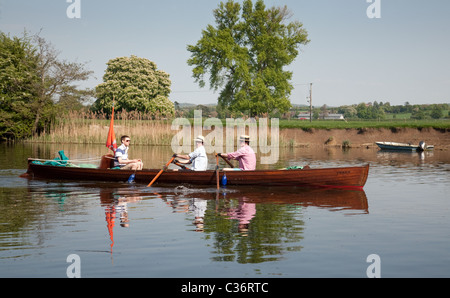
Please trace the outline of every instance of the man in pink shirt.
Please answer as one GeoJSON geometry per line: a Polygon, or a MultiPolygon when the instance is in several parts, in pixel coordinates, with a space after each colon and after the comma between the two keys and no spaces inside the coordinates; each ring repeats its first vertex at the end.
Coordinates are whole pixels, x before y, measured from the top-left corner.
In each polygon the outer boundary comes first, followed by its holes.
{"type": "Polygon", "coordinates": [[[239,162],[239,168],[242,170],[255,170],[256,166],[256,157],[255,153],[251,147],[249,145],[249,136],[244,135],[240,136],[240,149],[232,153],[224,153],[220,155],[226,158],[240,161],[239,162]]]}

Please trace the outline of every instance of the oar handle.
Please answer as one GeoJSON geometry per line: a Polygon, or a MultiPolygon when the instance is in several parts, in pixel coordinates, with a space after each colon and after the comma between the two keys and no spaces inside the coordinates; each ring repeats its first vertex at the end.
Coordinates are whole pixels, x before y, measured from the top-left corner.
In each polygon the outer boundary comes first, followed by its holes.
{"type": "Polygon", "coordinates": [[[175,156],[173,156],[170,161],[166,164],[164,168],[159,171],[159,172],[148,185],[147,187],[150,187],[157,179],[168,166],[172,163],[175,158],[175,156]]]}
{"type": "Polygon", "coordinates": [[[186,166],[185,166],[180,163],[176,161],[173,162],[173,163],[183,169],[186,169],[186,166]]]}
{"type": "Polygon", "coordinates": [[[230,162],[224,157],[219,153],[217,154],[216,155],[216,156],[220,156],[224,161],[225,159],[225,161],[230,167],[234,168],[234,165],[230,162]]]}

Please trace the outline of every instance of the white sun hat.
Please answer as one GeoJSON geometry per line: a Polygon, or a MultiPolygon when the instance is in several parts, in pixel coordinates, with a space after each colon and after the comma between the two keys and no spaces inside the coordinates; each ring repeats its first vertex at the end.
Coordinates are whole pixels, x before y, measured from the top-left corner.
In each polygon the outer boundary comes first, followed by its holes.
{"type": "Polygon", "coordinates": [[[196,142],[202,142],[203,144],[204,140],[204,137],[202,135],[198,135],[200,136],[196,136],[198,137],[193,140],[196,142]]]}

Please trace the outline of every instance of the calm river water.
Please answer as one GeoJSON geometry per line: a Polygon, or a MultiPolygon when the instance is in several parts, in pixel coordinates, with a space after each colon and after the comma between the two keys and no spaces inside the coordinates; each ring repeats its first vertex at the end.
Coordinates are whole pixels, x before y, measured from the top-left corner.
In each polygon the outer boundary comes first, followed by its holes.
{"type": "MultiPolygon", "coordinates": [[[[88,145],[0,144],[0,277],[65,277],[77,271],[81,277],[207,277],[224,278],[366,277],[372,273],[378,273],[383,277],[450,277],[450,152],[437,150],[423,154],[381,152],[376,149],[349,149],[298,148],[281,150],[278,163],[270,166],[275,168],[308,164],[312,167],[359,165],[370,163],[369,178],[363,191],[328,190],[293,188],[223,188],[218,194],[214,188],[196,188],[188,185],[167,187],[120,183],[69,182],[29,180],[18,176],[26,171],[27,157],[54,158],[62,148],[70,159],[98,157],[109,152],[103,145],[88,145]],[[379,259],[368,257],[375,254],[379,259]]],[[[142,157],[145,167],[161,168],[173,155],[170,147],[137,147],[130,148],[130,157],[142,157]]],[[[214,158],[210,155],[210,166],[214,168],[214,158]]]]}

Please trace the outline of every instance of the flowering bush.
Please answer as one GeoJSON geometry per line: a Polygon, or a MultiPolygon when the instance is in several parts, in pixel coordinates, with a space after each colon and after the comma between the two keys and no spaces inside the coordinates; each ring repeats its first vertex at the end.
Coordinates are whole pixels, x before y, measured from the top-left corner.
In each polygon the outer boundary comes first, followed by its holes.
{"type": "Polygon", "coordinates": [[[109,60],[107,64],[107,68],[103,77],[103,83],[96,86],[96,91],[97,99],[93,106],[94,111],[98,111],[102,110],[108,113],[112,111],[113,99],[115,110],[123,109],[127,111],[140,111],[148,113],[153,113],[164,116],[173,116],[175,111],[174,104],[169,99],[171,82],[168,74],[163,71],[157,69],[156,64],[150,60],[132,55],[131,57],[120,57],[109,60]]]}

